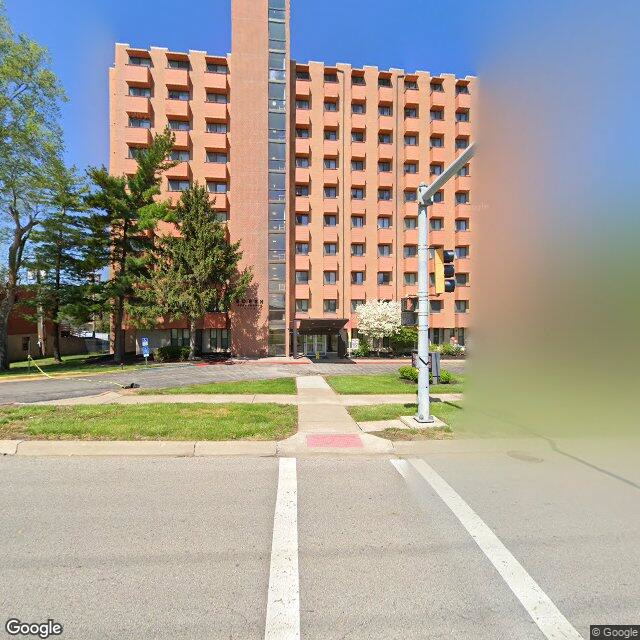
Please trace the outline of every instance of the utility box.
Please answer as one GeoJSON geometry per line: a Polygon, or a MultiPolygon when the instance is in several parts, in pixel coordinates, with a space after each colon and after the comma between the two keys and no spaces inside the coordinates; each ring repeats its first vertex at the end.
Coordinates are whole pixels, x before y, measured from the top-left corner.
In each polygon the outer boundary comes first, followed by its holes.
{"type": "MultiPolygon", "coordinates": [[[[439,382],[440,372],[440,352],[429,352],[428,360],[427,364],[430,372],[432,374],[433,382],[437,384],[439,382]]],[[[412,366],[416,368],[418,367],[418,351],[413,349],[412,354],[412,366]]]]}

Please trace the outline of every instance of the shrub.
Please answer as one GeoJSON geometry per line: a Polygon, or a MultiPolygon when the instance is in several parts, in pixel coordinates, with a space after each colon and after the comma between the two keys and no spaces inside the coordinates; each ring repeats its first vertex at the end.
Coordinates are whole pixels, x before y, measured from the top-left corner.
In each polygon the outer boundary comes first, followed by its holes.
{"type": "Polygon", "coordinates": [[[399,331],[390,338],[390,345],[395,355],[410,354],[412,349],[417,345],[417,328],[413,327],[401,327],[399,331]]]}
{"type": "Polygon", "coordinates": [[[188,359],[190,349],[188,347],[184,347],[171,345],[167,345],[155,349],[153,353],[155,361],[159,362],[178,361],[184,361],[188,359]]]}
{"type": "Polygon", "coordinates": [[[359,345],[357,349],[351,351],[351,357],[367,357],[370,355],[371,349],[366,339],[361,336],[359,338],[359,345]]]}
{"type": "Polygon", "coordinates": [[[441,345],[440,352],[442,356],[457,357],[461,356],[464,352],[461,346],[456,344],[445,343],[441,345]]]}
{"type": "Polygon", "coordinates": [[[456,381],[454,377],[449,371],[445,370],[441,370],[440,372],[439,383],[442,384],[452,384],[456,381]]]}
{"type": "Polygon", "coordinates": [[[414,382],[418,382],[418,372],[417,368],[410,366],[404,366],[399,368],[399,374],[401,379],[409,380],[414,382]]]}

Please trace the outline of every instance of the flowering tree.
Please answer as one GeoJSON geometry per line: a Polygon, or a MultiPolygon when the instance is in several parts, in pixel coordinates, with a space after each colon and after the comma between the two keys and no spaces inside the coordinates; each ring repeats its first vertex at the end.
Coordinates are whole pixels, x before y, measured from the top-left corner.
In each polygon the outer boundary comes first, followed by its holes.
{"type": "Polygon", "coordinates": [[[401,306],[399,302],[391,301],[370,300],[356,308],[356,312],[358,319],[358,331],[375,344],[379,355],[383,338],[392,336],[400,330],[401,326],[401,306]]]}

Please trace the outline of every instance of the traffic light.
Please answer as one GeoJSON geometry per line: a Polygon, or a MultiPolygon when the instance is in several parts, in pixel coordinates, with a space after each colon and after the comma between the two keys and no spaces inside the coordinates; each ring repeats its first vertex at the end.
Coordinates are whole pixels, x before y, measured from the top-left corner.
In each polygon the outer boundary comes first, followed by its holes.
{"type": "Polygon", "coordinates": [[[435,292],[437,295],[444,293],[452,293],[455,289],[455,267],[453,263],[455,256],[454,250],[447,250],[440,247],[435,248],[434,256],[435,292]]]}

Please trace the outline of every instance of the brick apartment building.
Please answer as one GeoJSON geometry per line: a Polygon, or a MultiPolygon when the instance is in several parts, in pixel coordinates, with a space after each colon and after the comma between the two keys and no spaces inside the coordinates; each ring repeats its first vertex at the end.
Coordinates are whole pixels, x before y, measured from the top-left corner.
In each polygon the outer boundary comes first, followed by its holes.
{"type": "MultiPolygon", "coordinates": [[[[288,0],[232,0],[232,53],[225,56],[198,51],[175,52],[162,48],[141,49],[116,43],[114,65],[110,70],[110,171],[117,175],[135,171],[135,154],[169,123],[176,136],[174,159],[180,162],[163,177],[163,196],[175,202],[194,180],[208,187],[219,219],[226,222],[231,240],[241,240],[245,264],[253,267],[254,281],[250,297],[231,311],[229,325],[224,314],[210,313],[202,320],[198,340],[204,353],[229,350],[242,355],[291,355],[296,341],[299,353],[343,353],[349,339],[357,334],[356,304],[369,299],[401,300],[405,310],[411,313],[417,293],[417,185],[437,174],[456,157],[472,138],[474,77],[457,78],[450,74],[434,76],[425,71],[384,70],[291,60],[288,0]]],[[[455,335],[460,344],[465,344],[471,300],[471,179],[468,165],[435,196],[430,212],[430,244],[456,250],[456,293],[431,298],[431,339],[440,343],[455,335]]],[[[174,322],[145,333],[152,347],[164,344],[188,344],[188,323],[174,322]]],[[[127,349],[140,351],[140,332],[127,331],[127,349]]]]}

